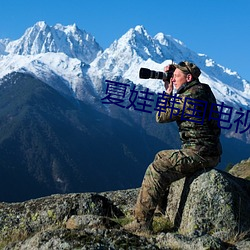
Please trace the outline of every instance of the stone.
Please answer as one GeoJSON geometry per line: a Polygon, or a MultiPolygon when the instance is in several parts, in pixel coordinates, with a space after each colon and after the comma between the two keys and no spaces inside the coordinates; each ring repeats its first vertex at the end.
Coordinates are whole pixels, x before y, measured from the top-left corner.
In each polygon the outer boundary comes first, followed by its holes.
{"type": "Polygon", "coordinates": [[[107,228],[105,229],[114,228],[120,228],[120,225],[114,221],[107,217],[100,216],[94,215],[72,215],[66,223],[66,228],[69,229],[78,229],[78,230],[86,228],[107,228]]]}
{"type": "MultiPolygon", "coordinates": [[[[132,250],[136,249],[147,250],[157,250],[159,249],[154,242],[150,242],[144,237],[140,237],[136,235],[130,234],[121,230],[112,229],[112,231],[107,229],[87,229],[77,230],[58,229],[52,230],[48,229],[44,231],[39,232],[23,241],[18,242],[7,245],[3,250],[25,250],[29,249],[36,250],[69,250],[78,249],[85,250],[108,249],[116,250],[125,249],[132,250]]],[[[169,248],[163,248],[167,250],[169,248]]]]}
{"type": "Polygon", "coordinates": [[[192,235],[196,235],[200,236],[206,234],[212,235],[226,241],[239,233],[249,231],[250,229],[250,218],[249,214],[250,208],[250,181],[235,177],[225,172],[214,169],[213,170],[202,172],[204,171],[197,172],[194,176],[177,181],[171,185],[169,192],[166,211],[166,215],[175,226],[181,234],[189,236],[192,235]]]}
{"type": "Polygon", "coordinates": [[[235,176],[238,177],[250,180],[250,158],[246,160],[243,160],[239,163],[235,164],[229,171],[230,174],[235,176]]]}
{"type": "Polygon", "coordinates": [[[82,194],[75,194],[55,195],[18,203],[0,203],[0,250],[2,245],[15,239],[22,240],[46,228],[55,228],[64,227],[69,218],[73,215],[92,215],[113,218],[118,218],[124,215],[122,211],[112,204],[112,202],[103,196],[95,193],[84,193],[82,194]]]}
{"type": "Polygon", "coordinates": [[[158,236],[157,237],[158,246],[161,248],[179,249],[186,250],[198,250],[211,249],[216,250],[216,249],[220,250],[227,249],[228,245],[220,240],[220,239],[207,234],[199,237],[188,237],[180,234],[174,233],[167,233],[165,234],[163,233],[158,236]]]}
{"type": "Polygon", "coordinates": [[[237,250],[249,250],[250,248],[250,240],[249,239],[247,240],[243,240],[236,243],[236,246],[237,250]]]}

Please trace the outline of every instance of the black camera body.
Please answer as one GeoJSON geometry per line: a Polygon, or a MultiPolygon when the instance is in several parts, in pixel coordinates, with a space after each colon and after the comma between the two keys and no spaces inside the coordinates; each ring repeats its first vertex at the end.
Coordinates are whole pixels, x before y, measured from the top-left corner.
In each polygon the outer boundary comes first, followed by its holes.
{"type": "Polygon", "coordinates": [[[145,79],[150,79],[148,78],[154,79],[158,79],[167,80],[169,83],[171,76],[172,78],[173,72],[174,74],[175,67],[174,65],[170,65],[168,72],[162,72],[151,70],[147,68],[140,68],[139,75],[140,78],[145,79]]]}

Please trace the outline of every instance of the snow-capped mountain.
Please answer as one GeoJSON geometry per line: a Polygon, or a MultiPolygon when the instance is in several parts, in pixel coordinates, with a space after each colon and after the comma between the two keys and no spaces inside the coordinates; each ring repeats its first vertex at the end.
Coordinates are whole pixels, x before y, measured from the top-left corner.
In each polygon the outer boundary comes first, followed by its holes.
{"type": "Polygon", "coordinates": [[[165,66],[172,62],[177,63],[185,60],[193,62],[199,66],[202,71],[200,78],[201,81],[209,84],[212,88],[218,100],[229,103],[234,106],[238,106],[249,107],[250,99],[250,84],[236,73],[222,66],[217,64],[210,58],[203,54],[198,54],[190,50],[180,41],[162,33],[159,33],[153,37],[149,35],[143,26],[137,26],[133,29],[131,29],[101,54],[92,62],[89,71],[90,76],[95,76],[92,80],[96,86],[96,88],[100,88],[100,81],[96,80],[96,74],[101,79],[106,78],[111,79],[117,76],[121,76],[128,79],[136,84],[140,84],[156,92],[163,92],[163,86],[162,81],[140,79],[138,72],[141,67],[146,67],[158,71],[162,71],[165,66]]]}
{"type": "Polygon", "coordinates": [[[80,99],[84,99],[87,91],[82,89],[83,85],[90,93],[89,98],[95,95],[91,82],[85,74],[86,69],[88,65],[98,54],[102,52],[102,49],[91,34],[79,29],[76,25],[63,26],[59,23],[52,27],[48,26],[45,22],[38,22],[32,27],[28,28],[20,39],[13,41],[6,39],[0,40],[0,65],[3,70],[1,71],[0,76],[1,77],[14,71],[31,73],[39,79],[45,82],[56,89],[65,93],[69,93],[80,99]]]}
{"type": "Polygon", "coordinates": [[[14,42],[7,39],[0,40],[0,64],[1,68],[0,77],[5,75],[14,71],[29,72],[46,82],[57,89],[71,92],[76,97],[88,102],[92,99],[103,94],[106,79],[127,79],[132,82],[149,88],[157,93],[163,91],[163,86],[162,81],[149,79],[140,79],[138,72],[141,67],[146,67],[158,71],[162,71],[164,66],[172,62],[176,63],[186,60],[191,61],[198,65],[202,71],[200,78],[201,81],[209,84],[212,88],[219,102],[225,102],[233,106],[249,108],[250,98],[250,83],[242,78],[236,73],[227,68],[217,64],[210,58],[206,55],[197,53],[189,49],[180,41],[162,33],[158,33],[152,38],[147,32],[143,26],[137,26],[131,29],[120,38],[112,43],[109,48],[103,51],[99,45],[91,35],[81,30],[75,25],[63,26],[57,23],[54,27],[49,26],[44,22],[38,22],[32,27],[27,29],[22,37],[14,42]],[[59,84],[58,79],[63,80],[59,84]]]}
{"type": "Polygon", "coordinates": [[[9,42],[6,47],[5,51],[10,54],[25,55],[34,55],[42,53],[53,52],[57,53],[61,52],[72,58],[77,58],[85,63],[90,63],[102,49],[91,34],[89,34],[85,31],[78,28],[75,24],[67,26],[64,26],[60,24],[56,24],[55,26],[51,27],[42,21],[37,23],[32,27],[27,29],[24,34],[20,39],[13,41],[9,42]]]}
{"type": "Polygon", "coordinates": [[[8,54],[5,52],[6,48],[6,46],[9,42],[9,39],[0,39],[0,55],[4,55],[8,54]]]}
{"type": "Polygon", "coordinates": [[[2,57],[2,61],[0,58],[0,66],[3,70],[0,74],[0,78],[14,71],[31,74],[40,80],[45,82],[57,90],[66,94],[72,95],[78,99],[83,99],[87,101],[85,102],[90,102],[92,98],[96,96],[96,94],[91,82],[85,72],[89,66],[78,59],[67,56],[65,53],[58,53],[48,52],[34,55],[22,55],[10,54],[6,56],[2,57]],[[86,94],[88,94],[87,100],[86,98],[86,94]]]}

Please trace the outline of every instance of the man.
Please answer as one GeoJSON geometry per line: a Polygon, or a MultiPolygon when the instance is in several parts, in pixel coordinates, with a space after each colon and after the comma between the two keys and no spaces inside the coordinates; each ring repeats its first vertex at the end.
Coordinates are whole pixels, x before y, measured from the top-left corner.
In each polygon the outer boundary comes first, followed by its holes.
{"type": "MultiPolygon", "coordinates": [[[[155,158],[146,171],[138,197],[134,212],[135,220],[129,224],[124,228],[131,231],[147,231],[152,230],[152,222],[154,213],[157,206],[161,201],[171,183],[188,175],[192,174],[199,169],[215,167],[220,161],[220,156],[222,152],[220,141],[220,129],[218,125],[218,112],[215,98],[208,84],[200,83],[199,78],[201,71],[195,64],[188,62],[182,62],[177,65],[174,65],[175,69],[172,77],[169,81],[165,80],[166,98],[164,99],[167,103],[164,109],[160,108],[156,115],[156,121],[160,123],[166,123],[176,121],[179,128],[179,132],[182,145],[181,150],[164,150],[156,154],[155,158]],[[174,89],[178,92],[173,96],[174,89]]],[[[173,65],[165,67],[166,73],[173,65]]]]}

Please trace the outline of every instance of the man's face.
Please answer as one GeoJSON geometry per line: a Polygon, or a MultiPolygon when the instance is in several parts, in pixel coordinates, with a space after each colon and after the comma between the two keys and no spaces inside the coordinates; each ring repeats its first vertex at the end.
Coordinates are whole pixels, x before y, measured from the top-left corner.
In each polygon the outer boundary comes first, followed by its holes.
{"type": "Polygon", "coordinates": [[[184,84],[187,82],[187,75],[184,74],[180,69],[176,68],[174,72],[172,81],[174,86],[177,90],[184,84]]]}

